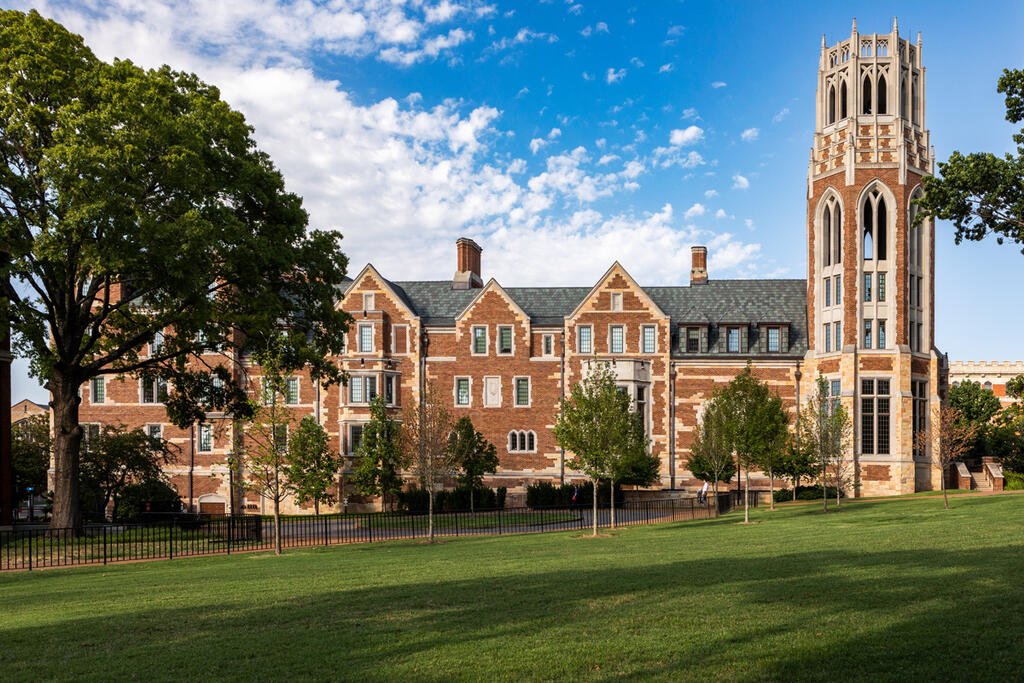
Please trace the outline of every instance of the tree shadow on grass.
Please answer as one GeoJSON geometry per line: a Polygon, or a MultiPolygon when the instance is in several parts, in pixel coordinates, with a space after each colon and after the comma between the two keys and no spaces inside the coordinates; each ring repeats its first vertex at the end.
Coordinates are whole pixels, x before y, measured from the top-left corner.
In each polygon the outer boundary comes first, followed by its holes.
{"type": "Polygon", "coordinates": [[[696,677],[740,679],[905,678],[1011,678],[1018,674],[1024,624],[1020,571],[1024,564],[1024,546],[1008,546],[978,550],[914,550],[785,554],[775,557],[736,557],[537,572],[495,566],[491,575],[464,579],[446,577],[454,561],[474,561],[472,552],[451,559],[443,550],[425,556],[416,580],[394,585],[330,589],[332,572],[345,572],[353,556],[338,550],[307,577],[278,573],[264,585],[251,579],[260,573],[244,567],[246,594],[212,596],[198,607],[133,609],[116,617],[71,616],[47,625],[4,628],[0,662],[5,677],[194,678],[495,679],[609,677],[634,679],[696,677]]]}

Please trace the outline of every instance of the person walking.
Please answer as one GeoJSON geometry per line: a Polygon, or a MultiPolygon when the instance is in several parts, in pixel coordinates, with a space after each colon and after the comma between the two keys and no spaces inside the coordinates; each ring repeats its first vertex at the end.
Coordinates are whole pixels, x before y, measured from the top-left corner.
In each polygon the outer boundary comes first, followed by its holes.
{"type": "Polygon", "coordinates": [[[698,494],[698,504],[705,505],[707,504],[707,494],[709,486],[706,480],[703,485],[698,494]]]}

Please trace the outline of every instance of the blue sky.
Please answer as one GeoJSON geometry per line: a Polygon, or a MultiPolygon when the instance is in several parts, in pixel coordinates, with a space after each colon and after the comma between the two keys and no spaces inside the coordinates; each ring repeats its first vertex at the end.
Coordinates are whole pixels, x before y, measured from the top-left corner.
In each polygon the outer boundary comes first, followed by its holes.
{"type": "MultiPolygon", "coordinates": [[[[484,245],[483,275],[507,285],[553,284],[590,285],[618,258],[642,285],[686,283],[691,244],[709,245],[711,277],[805,277],[805,186],[821,34],[830,44],[849,36],[853,15],[841,3],[754,3],[535,1],[508,3],[467,0],[335,0],[331,2],[136,0],[7,3],[19,9],[34,7],[79,33],[101,58],[122,57],[152,68],[166,62],[221,87],[223,97],[253,124],[257,140],[282,170],[290,189],[303,196],[314,226],[343,231],[353,273],[370,261],[392,279],[446,279],[454,269],[454,240],[466,234],[484,245]]],[[[1004,67],[1022,66],[1024,5],[1014,2],[861,2],[856,7],[859,32],[889,33],[895,12],[904,38],[922,32],[927,80],[927,123],[940,161],[953,150],[1010,152],[1012,132],[994,84],[1004,67]]],[[[1024,325],[1019,305],[1005,305],[1005,293],[1020,291],[1023,254],[993,241],[954,246],[949,225],[939,225],[936,249],[936,321],[938,346],[954,359],[1020,359],[1024,325]]],[[[19,362],[14,377],[13,398],[47,399],[19,362]]]]}

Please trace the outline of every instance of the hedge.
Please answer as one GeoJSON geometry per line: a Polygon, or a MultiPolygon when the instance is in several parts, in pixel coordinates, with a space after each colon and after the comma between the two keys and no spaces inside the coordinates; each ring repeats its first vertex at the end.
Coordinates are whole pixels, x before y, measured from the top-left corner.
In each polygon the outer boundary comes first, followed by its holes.
{"type": "MultiPolygon", "coordinates": [[[[434,507],[435,512],[453,512],[470,510],[470,487],[460,487],[451,490],[447,489],[435,492],[434,507]]],[[[398,507],[410,513],[426,513],[429,509],[429,492],[414,485],[398,494],[398,507]]],[[[506,486],[495,489],[481,487],[473,490],[473,509],[504,509],[507,491],[506,486]]]]}
{"type": "MultiPolygon", "coordinates": [[[[820,500],[822,497],[822,488],[819,484],[814,486],[799,486],[796,490],[796,500],[820,500]]],[[[785,502],[793,500],[793,491],[789,489],[782,489],[774,492],[774,496],[775,502],[785,502]]],[[[836,496],[836,491],[835,487],[828,487],[828,497],[833,500],[836,496]]],[[[845,492],[841,492],[839,497],[846,497],[845,492]]]]}
{"type": "MultiPolygon", "coordinates": [[[[588,507],[593,505],[593,486],[591,482],[580,484],[565,484],[558,486],[546,481],[541,481],[527,486],[526,505],[531,508],[550,507],[588,507]]],[[[608,506],[610,485],[608,481],[601,481],[598,488],[598,504],[602,506],[608,506]]],[[[620,486],[616,483],[615,496],[617,506],[623,504],[624,496],[620,486]]]]}

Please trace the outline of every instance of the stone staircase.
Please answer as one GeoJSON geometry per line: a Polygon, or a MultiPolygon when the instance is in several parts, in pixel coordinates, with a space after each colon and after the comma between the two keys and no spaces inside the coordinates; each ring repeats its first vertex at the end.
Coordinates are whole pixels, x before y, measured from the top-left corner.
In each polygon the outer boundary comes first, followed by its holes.
{"type": "Polygon", "coordinates": [[[972,483],[972,490],[985,491],[993,491],[993,486],[983,470],[975,471],[970,471],[972,483]]]}

